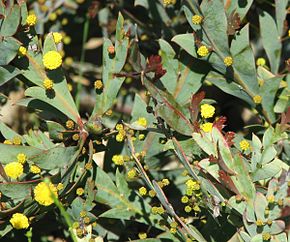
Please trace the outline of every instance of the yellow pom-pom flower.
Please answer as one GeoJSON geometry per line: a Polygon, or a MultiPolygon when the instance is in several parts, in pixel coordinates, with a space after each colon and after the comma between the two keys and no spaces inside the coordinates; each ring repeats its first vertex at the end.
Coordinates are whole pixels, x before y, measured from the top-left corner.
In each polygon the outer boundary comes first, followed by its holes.
{"type": "Polygon", "coordinates": [[[263,58],[258,58],[256,61],[256,65],[259,66],[265,66],[266,62],[267,61],[263,58]]]}
{"type": "Polygon", "coordinates": [[[212,131],[213,123],[208,122],[206,123],[205,123],[201,125],[201,129],[205,132],[211,132],[212,131]]]}
{"type": "Polygon", "coordinates": [[[66,127],[69,129],[73,129],[74,127],[74,122],[71,120],[67,120],[66,123],[66,127]]]}
{"type": "Polygon", "coordinates": [[[119,166],[124,165],[124,157],[121,155],[115,155],[112,157],[112,161],[117,165],[121,165],[119,166]]]}
{"type": "Polygon", "coordinates": [[[94,83],[94,85],[95,89],[99,90],[103,88],[103,84],[101,80],[96,80],[94,83]]]}
{"type": "Polygon", "coordinates": [[[84,189],[83,188],[79,188],[76,190],[76,194],[79,196],[82,196],[84,193],[84,189]]]}
{"type": "Polygon", "coordinates": [[[253,98],[254,103],[259,104],[262,102],[262,97],[259,95],[255,95],[253,98]]]}
{"type": "Polygon", "coordinates": [[[224,58],[224,62],[225,66],[229,67],[230,66],[233,64],[233,58],[230,56],[228,56],[224,58]]]}
{"type": "Polygon", "coordinates": [[[26,162],[27,158],[25,154],[23,153],[19,153],[17,156],[17,162],[22,163],[20,164],[24,164],[26,162]]]}
{"type": "Polygon", "coordinates": [[[43,57],[43,63],[46,69],[52,70],[56,69],[61,66],[62,62],[62,58],[59,52],[55,51],[48,51],[43,57]]]}
{"type": "Polygon", "coordinates": [[[136,175],[137,173],[135,169],[133,168],[129,170],[127,174],[127,176],[129,179],[133,179],[136,175]]]}
{"type": "Polygon", "coordinates": [[[245,151],[249,149],[250,147],[250,145],[248,141],[247,140],[244,140],[240,141],[239,145],[241,150],[245,151]]]}
{"type": "Polygon", "coordinates": [[[56,188],[58,189],[56,190],[61,190],[65,187],[64,186],[62,183],[58,183],[56,188]]]}
{"type": "Polygon", "coordinates": [[[139,125],[144,127],[145,129],[147,126],[147,122],[146,118],[142,117],[140,117],[137,121],[137,122],[139,125]]]}
{"type": "Polygon", "coordinates": [[[22,140],[20,136],[17,136],[13,137],[13,144],[18,145],[20,145],[22,142],[22,140]]]}
{"type": "Polygon", "coordinates": [[[29,223],[28,219],[24,214],[20,213],[15,213],[11,216],[13,217],[9,220],[13,227],[13,228],[18,229],[25,229],[29,227],[29,223]]]}
{"type": "Polygon", "coordinates": [[[35,200],[41,205],[46,206],[48,206],[55,202],[54,201],[51,195],[52,192],[58,198],[57,189],[52,183],[47,184],[44,182],[40,182],[34,189],[34,196],[35,200]]]}
{"type": "Polygon", "coordinates": [[[263,241],[269,241],[271,238],[271,234],[268,232],[264,233],[263,232],[262,237],[263,241]]]}
{"type": "Polygon", "coordinates": [[[140,232],[138,235],[138,236],[141,240],[145,240],[147,238],[147,234],[144,232],[140,232]]]}
{"type": "Polygon", "coordinates": [[[192,23],[196,25],[202,24],[201,23],[203,19],[203,17],[199,15],[193,15],[192,18],[192,23]]]}
{"type": "Polygon", "coordinates": [[[208,55],[209,53],[209,51],[207,47],[203,45],[198,48],[197,53],[199,56],[204,57],[208,55]]]}
{"type": "Polygon", "coordinates": [[[18,50],[18,55],[22,57],[26,55],[27,54],[27,50],[24,46],[20,46],[18,50]]]}
{"type": "Polygon", "coordinates": [[[23,173],[23,165],[21,163],[17,162],[12,162],[10,163],[6,165],[5,164],[4,170],[7,176],[13,179],[16,179],[20,177],[23,173]]]}
{"type": "Polygon", "coordinates": [[[141,196],[145,196],[147,194],[147,190],[144,186],[139,188],[139,192],[141,196]]]}
{"type": "Polygon", "coordinates": [[[57,44],[61,42],[63,37],[62,38],[62,34],[58,32],[53,32],[52,35],[55,43],[57,44]]]}
{"type": "Polygon", "coordinates": [[[53,81],[47,78],[47,80],[46,78],[43,82],[43,87],[47,90],[52,90],[53,88],[53,81]]]}
{"type": "Polygon", "coordinates": [[[10,140],[4,140],[3,144],[12,145],[14,143],[10,140]]]}
{"type": "Polygon", "coordinates": [[[34,174],[38,174],[42,171],[41,170],[37,165],[31,165],[30,168],[30,172],[34,174]]]}
{"type": "Polygon", "coordinates": [[[201,105],[201,116],[204,118],[209,118],[213,117],[213,116],[215,112],[215,107],[209,104],[205,104],[201,105]]]}
{"type": "Polygon", "coordinates": [[[26,20],[26,24],[29,26],[34,26],[37,22],[37,18],[35,14],[31,14],[27,16],[26,20]]]}
{"type": "Polygon", "coordinates": [[[54,12],[52,12],[49,16],[49,20],[51,21],[55,21],[57,17],[57,14],[54,12]]]}

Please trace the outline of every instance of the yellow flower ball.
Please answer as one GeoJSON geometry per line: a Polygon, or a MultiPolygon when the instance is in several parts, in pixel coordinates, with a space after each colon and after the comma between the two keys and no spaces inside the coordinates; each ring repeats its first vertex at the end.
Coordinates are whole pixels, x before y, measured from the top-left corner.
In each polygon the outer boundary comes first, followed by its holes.
{"type": "Polygon", "coordinates": [[[67,25],[68,23],[68,19],[66,18],[64,18],[61,23],[63,26],[67,25]]]}
{"type": "Polygon", "coordinates": [[[23,165],[21,163],[17,162],[12,162],[10,163],[6,165],[5,164],[4,170],[7,176],[13,179],[16,179],[20,177],[23,173],[23,165]]]}
{"type": "Polygon", "coordinates": [[[127,174],[127,176],[129,179],[133,179],[136,175],[137,173],[135,169],[133,168],[129,170],[127,174]]]}
{"type": "Polygon", "coordinates": [[[20,145],[22,142],[22,140],[20,136],[14,136],[13,139],[13,144],[18,145],[20,145]]]}
{"type": "Polygon", "coordinates": [[[265,66],[266,62],[267,61],[263,58],[258,58],[256,61],[256,65],[259,66],[265,66]]]}
{"type": "Polygon", "coordinates": [[[46,78],[43,82],[43,85],[46,90],[52,90],[53,88],[53,81],[47,78],[47,80],[46,78]]]}
{"type": "Polygon", "coordinates": [[[224,62],[225,66],[229,67],[230,66],[233,64],[233,58],[230,56],[228,56],[224,58],[224,62]]]}
{"type": "Polygon", "coordinates": [[[138,235],[138,236],[141,240],[145,240],[147,238],[147,234],[144,232],[140,232],[138,235]]]}
{"type": "Polygon", "coordinates": [[[19,153],[17,156],[17,162],[22,163],[20,164],[24,164],[26,162],[27,158],[25,154],[23,153],[19,153]]]}
{"type": "Polygon", "coordinates": [[[71,120],[67,120],[66,123],[66,127],[69,129],[73,129],[74,127],[74,122],[71,120]]]}
{"type": "Polygon", "coordinates": [[[22,57],[26,55],[27,54],[27,50],[24,46],[20,46],[18,50],[18,55],[22,57]]]}
{"type": "Polygon", "coordinates": [[[170,5],[172,2],[172,0],[163,0],[163,5],[166,6],[170,5]]]}
{"type": "Polygon", "coordinates": [[[41,205],[46,206],[48,206],[55,202],[54,201],[51,195],[51,192],[58,198],[57,189],[52,183],[47,184],[44,182],[40,182],[34,189],[34,196],[35,200],[41,205]]]}
{"type": "Polygon", "coordinates": [[[124,165],[124,157],[121,155],[115,155],[112,157],[112,161],[117,165],[121,165],[119,166],[124,165]]]}
{"type": "Polygon", "coordinates": [[[147,126],[147,122],[146,118],[142,117],[140,117],[137,121],[137,122],[139,125],[144,127],[145,129],[147,126]]]}
{"type": "Polygon", "coordinates": [[[41,171],[41,169],[36,165],[31,165],[30,170],[31,173],[35,174],[39,174],[41,171]]]}
{"type": "Polygon", "coordinates": [[[99,90],[103,88],[103,84],[101,80],[96,80],[94,83],[94,85],[95,89],[99,90]]]}
{"type": "Polygon", "coordinates": [[[187,205],[187,207],[186,205],[184,209],[186,213],[190,213],[192,210],[192,208],[191,207],[187,205]]]}
{"type": "Polygon", "coordinates": [[[58,183],[56,188],[58,189],[56,190],[61,190],[65,187],[64,186],[62,183],[58,183]]]}
{"type": "Polygon", "coordinates": [[[192,23],[196,25],[202,24],[201,23],[203,19],[203,17],[199,15],[193,15],[192,18],[192,23]]]}
{"type": "Polygon", "coordinates": [[[84,193],[84,189],[83,188],[79,188],[76,190],[76,194],[79,196],[82,196],[84,193]]]}
{"type": "Polygon", "coordinates": [[[55,51],[48,51],[43,57],[43,61],[44,67],[50,70],[52,70],[56,69],[61,66],[62,62],[62,58],[59,52],[55,51]]]}
{"type": "Polygon", "coordinates": [[[212,131],[213,123],[208,122],[206,123],[205,123],[201,125],[201,129],[205,132],[211,132],[212,131]]]}
{"type": "Polygon", "coordinates": [[[11,216],[13,217],[9,220],[13,227],[13,228],[18,229],[25,229],[29,227],[29,223],[28,219],[25,214],[19,213],[15,213],[11,216]]]}
{"type": "Polygon", "coordinates": [[[154,190],[150,190],[148,194],[151,198],[155,197],[156,196],[156,192],[154,190]]]}
{"type": "Polygon", "coordinates": [[[67,45],[71,43],[71,37],[67,36],[65,36],[63,40],[63,43],[67,45]]]}
{"type": "Polygon", "coordinates": [[[271,238],[271,234],[268,232],[264,233],[263,232],[262,237],[263,241],[269,241],[271,238]]]}
{"type": "Polygon", "coordinates": [[[182,196],[181,201],[183,203],[188,203],[189,199],[187,196],[182,196]]]}
{"type": "Polygon", "coordinates": [[[241,149],[241,150],[245,151],[249,149],[250,147],[250,145],[248,141],[246,140],[242,140],[239,144],[239,145],[241,149]]]}
{"type": "Polygon", "coordinates": [[[80,137],[79,134],[74,134],[72,137],[72,138],[74,141],[78,141],[80,137]]]}
{"type": "Polygon", "coordinates": [[[255,95],[253,98],[254,103],[256,104],[260,104],[262,101],[262,97],[259,95],[255,95]]]}
{"type": "Polygon", "coordinates": [[[8,140],[4,140],[3,144],[12,145],[14,143],[12,141],[8,140]]]}
{"type": "Polygon", "coordinates": [[[49,20],[51,21],[55,21],[57,18],[57,14],[53,12],[53,14],[52,12],[49,16],[49,20]]]}
{"type": "Polygon", "coordinates": [[[264,223],[261,219],[257,219],[256,221],[256,225],[260,227],[264,225],[264,223]]]}
{"type": "Polygon", "coordinates": [[[26,20],[26,24],[29,26],[34,26],[37,22],[37,18],[35,14],[31,14],[27,16],[26,20]]]}
{"type": "Polygon", "coordinates": [[[197,51],[197,54],[202,57],[204,57],[208,55],[209,53],[209,51],[207,47],[203,45],[204,46],[200,46],[197,51]]]}
{"type": "Polygon", "coordinates": [[[139,192],[141,196],[145,196],[147,194],[147,190],[144,186],[139,188],[139,192]]]}
{"type": "Polygon", "coordinates": [[[55,43],[57,44],[61,42],[63,37],[62,38],[62,34],[58,32],[53,32],[52,35],[55,43]]]}
{"type": "Polygon", "coordinates": [[[205,104],[201,105],[201,116],[204,118],[209,118],[213,117],[213,116],[215,112],[215,107],[209,104],[205,104]]]}

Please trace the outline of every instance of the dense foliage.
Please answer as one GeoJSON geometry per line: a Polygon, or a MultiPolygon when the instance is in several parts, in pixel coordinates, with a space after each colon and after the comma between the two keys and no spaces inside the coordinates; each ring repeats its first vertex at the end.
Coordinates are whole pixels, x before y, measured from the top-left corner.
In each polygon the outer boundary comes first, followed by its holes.
{"type": "Polygon", "coordinates": [[[289,101],[290,63],[287,54],[289,50],[289,32],[286,18],[289,8],[287,0],[244,0],[162,0],[109,1],[69,0],[26,1],[2,0],[0,4],[0,114],[0,234],[3,241],[55,241],[60,238],[69,241],[180,241],[245,242],[274,241],[285,242],[289,241],[290,179],[289,168],[290,146],[288,138],[290,115],[289,101]]]}

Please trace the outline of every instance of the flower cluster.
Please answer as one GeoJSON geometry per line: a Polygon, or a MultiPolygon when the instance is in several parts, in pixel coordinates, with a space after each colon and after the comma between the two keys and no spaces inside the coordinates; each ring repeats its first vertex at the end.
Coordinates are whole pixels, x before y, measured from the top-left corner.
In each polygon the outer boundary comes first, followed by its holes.
{"type": "Polygon", "coordinates": [[[121,124],[117,124],[116,127],[117,132],[118,130],[118,134],[116,136],[116,140],[117,142],[121,142],[124,141],[124,140],[126,136],[126,132],[123,125],[121,124]]]}
{"type": "Polygon", "coordinates": [[[20,213],[14,213],[12,216],[11,220],[10,218],[10,223],[12,224],[13,228],[18,229],[25,229],[29,227],[29,223],[28,219],[24,214],[20,213]]]}
{"type": "Polygon", "coordinates": [[[48,51],[48,52],[44,54],[43,59],[43,64],[46,69],[51,70],[57,69],[57,68],[61,66],[62,62],[62,58],[60,53],[56,51],[48,51]]]}
{"type": "Polygon", "coordinates": [[[41,205],[46,206],[48,206],[55,202],[54,201],[51,195],[52,192],[58,198],[57,189],[52,183],[47,184],[44,182],[40,182],[34,189],[34,196],[35,200],[41,205]]]}

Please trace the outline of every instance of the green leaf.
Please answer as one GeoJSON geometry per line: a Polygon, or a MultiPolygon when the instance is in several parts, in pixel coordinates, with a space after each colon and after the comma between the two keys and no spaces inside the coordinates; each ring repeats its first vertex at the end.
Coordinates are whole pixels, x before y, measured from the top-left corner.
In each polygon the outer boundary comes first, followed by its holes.
{"type": "Polygon", "coordinates": [[[60,83],[55,83],[54,86],[55,93],[53,94],[47,93],[45,89],[40,87],[31,87],[27,89],[26,88],[25,94],[26,96],[30,96],[38,99],[54,107],[60,111],[75,122],[76,122],[77,124],[80,119],[78,112],[76,109],[75,104],[71,106],[66,98],[59,91],[64,90],[62,89],[63,85],[60,83]]]}
{"type": "Polygon", "coordinates": [[[251,175],[253,182],[259,181],[267,179],[274,177],[283,169],[288,170],[289,168],[286,163],[283,162],[278,159],[275,159],[275,160],[265,165],[260,168],[257,168],[253,173],[252,171],[251,175]]]}
{"type": "Polygon", "coordinates": [[[270,62],[271,70],[273,73],[277,73],[279,68],[282,44],[280,39],[280,35],[278,32],[275,20],[273,19],[271,15],[264,11],[259,14],[259,20],[261,33],[262,41],[265,50],[267,55],[270,62]]]}
{"type": "Polygon", "coordinates": [[[31,192],[31,190],[34,185],[33,183],[27,184],[18,184],[0,183],[0,189],[1,193],[7,197],[12,198],[12,199],[17,201],[21,201],[28,196],[30,196],[31,192]]]}
{"type": "Polygon", "coordinates": [[[14,59],[17,54],[20,44],[15,38],[11,37],[6,37],[2,39],[2,42],[0,39],[0,54],[1,52],[0,59],[0,65],[7,65],[14,59]]]}
{"type": "Polygon", "coordinates": [[[281,77],[274,77],[270,79],[264,81],[264,83],[260,89],[260,94],[262,97],[262,105],[263,109],[267,112],[268,116],[272,122],[273,124],[276,120],[276,119],[274,111],[274,101],[276,96],[276,92],[278,91],[281,79],[283,78],[281,77]]]}
{"type": "Polygon", "coordinates": [[[3,65],[5,66],[0,66],[0,86],[1,86],[15,77],[21,73],[21,71],[15,67],[10,65],[3,65]]]}
{"type": "Polygon", "coordinates": [[[289,4],[289,1],[287,0],[275,0],[275,4],[276,20],[277,28],[279,36],[280,37],[283,35],[284,25],[285,27],[284,23],[287,13],[287,4],[289,4]]]}
{"type": "Polygon", "coordinates": [[[145,78],[144,83],[144,84],[147,89],[150,93],[157,101],[158,103],[156,107],[156,110],[159,116],[163,118],[169,126],[176,130],[178,132],[182,134],[190,136],[193,130],[193,128],[190,122],[183,112],[181,106],[177,103],[172,95],[166,91],[165,90],[163,91],[146,79],[145,78]]]}
{"type": "Polygon", "coordinates": [[[5,17],[1,27],[0,34],[1,35],[4,37],[13,36],[16,32],[19,26],[20,20],[20,9],[19,5],[15,5],[10,9],[10,13],[6,13],[6,17],[5,17]]]}
{"type": "Polygon", "coordinates": [[[177,44],[182,48],[190,55],[196,58],[198,58],[196,51],[195,44],[195,42],[193,34],[181,34],[174,36],[171,40],[171,41],[176,43],[177,44]]]}
{"type": "Polygon", "coordinates": [[[211,47],[220,55],[224,57],[229,56],[228,36],[227,33],[227,18],[225,13],[223,0],[204,0],[201,4],[201,9],[204,18],[202,23],[202,27],[212,46],[211,47]]]}
{"type": "Polygon", "coordinates": [[[167,70],[166,75],[162,76],[161,81],[168,91],[175,97],[177,102],[182,105],[189,101],[192,94],[197,92],[201,86],[204,76],[209,70],[208,66],[203,64],[199,61],[193,61],[189,56],[184,53],[179,56],[179,60],[174,59],[175,53],[171,46],[166,41],[159,39],[160,50],[159,52],[162,59],[163,68],[167,70]]]}
{"type": "Polygon", "coordinates": [[[254,202],[254,208],[256,216],[256,219],[262,219],[260,220],[265,221],[265,209],[267,208],[268,204],[268,202],[266,198],[262,193],[258,192],[256,195],[254,202]]]}
{"type": "Polygon", "coordinates": [[[240,15],[241,21],[245,17],[253,2],[253,0],[229,0],[231,1],[226,1],[225,8],[227,12],[227,15],[229,15],[234,11],[240,15]]]}
{"type": "Polygon", "coordinates": [[[24,135],[23,136],[23,137],[28,145],[41,149],[49,149],[55,147],[55,144],[51,141],[50,140],[43,132],[39,131],[35,131],[29,130],[28,134],[24,135]]]}
{"type": "Polygon", "coordinates": [[[207,75],[206,79],[212,83],[224,92],[239,98],[243,100],[249,104],[249,105],[254,106],[254,103],[252,99],[245,91],[241,86],[234,82],[230,80],[226,80],[223,76],[215,72],[211,72],[207,75]]]}
{"type": "Polygon", "coordinates": [[[124,20],[123,15],[119,14],[117,25],[116,36],[117,39],[115,43],[115,55],[113,58],[108,52],[108,47],[112,46],[112,42],[108,39],[104,39],[103,50],[103,71],[102,73],[103,89],[101,94],[97,94],[96,99],[96,103],[94,109],[92,113],[91,118],[95,118],[95,116],[102,116],[113,105],[120,88],[122,84],[126,77],[116,77],[115,74],[120,72],[125,64],[128,52],[129,44],[129,39],[125,36],[123,24],[124,24],[124,20]]]}
{"type": "Polygon", "coordinates": [[[235,73],[235,80],[244,88],[249,90],[253,94],[258,94],[258,86],[257,77],[253,52],[250,46],[249,41],[249,25],[246,25],[240,32],[232,42],[231,49],[232,56],[234,61],[233,65],[235,73]]]}
{"type": "MultiPolygon", "coordinates": [[[[25,90],[25,96],[30,96],[38,99],[54,107],[66,115],[75,122],[78,123],[80,119],[76,106],[70,93],[68,89],[66,80],[64,74],[60,68],[47,72],[47,75],[49,79],[53,80],[54,84],[52,92],[46,91],[43,87],[43,82],[46,77],[46,73],[42,64],[42,58],[40,54],[33,56],[29,57],[29,67],[25,71],[23,75],[28,79],[39,86],[37,87],[31,87],[25,90]]],[[[48,34],[45,40],[44,45],[44,53],[51,51],[57,51],[54,40],[52,34],[48,34]]],[[[22,63],[17,63],[20,65],[22,63]]]]}
{"type": "Polygon", "coordinates": [[[17,155],[20,153],[24,153],[27,157],[28,161],[32,161],[42,169],[46,169],[49,170],[57,168],[62,168],[67,165],[68,165],[71,158],[78,148],[74,147],[56,147],[51,149],[45,150],[36,148],[29,146],[25,146],[0,144],[0,153],[4,155],[1,156],[1,163],[6,164],[16,160],[17,155]]]}
{"type": "Polygon", "coordinates": [[[24,140],[20,135],[9,127],[4,123],[1,120],[0,122],[0,132],[4,137],[4,138],[12,141],[14,137],[19,137],[22,141],[23,142],[24,140]]]}
{"type": "Polygon", "coordinates": [[[136,214],[142,214],[142,212],[130,203],[124,195],[122,196],[108,174],[104,172],[101,168],[97,168],[97,176],[95,181],[97,188],[96,201],[101,203],[106,204],[113,208],[119,207],[128,208],[130,212],[131,211],[132,211],[136,214]]]}

